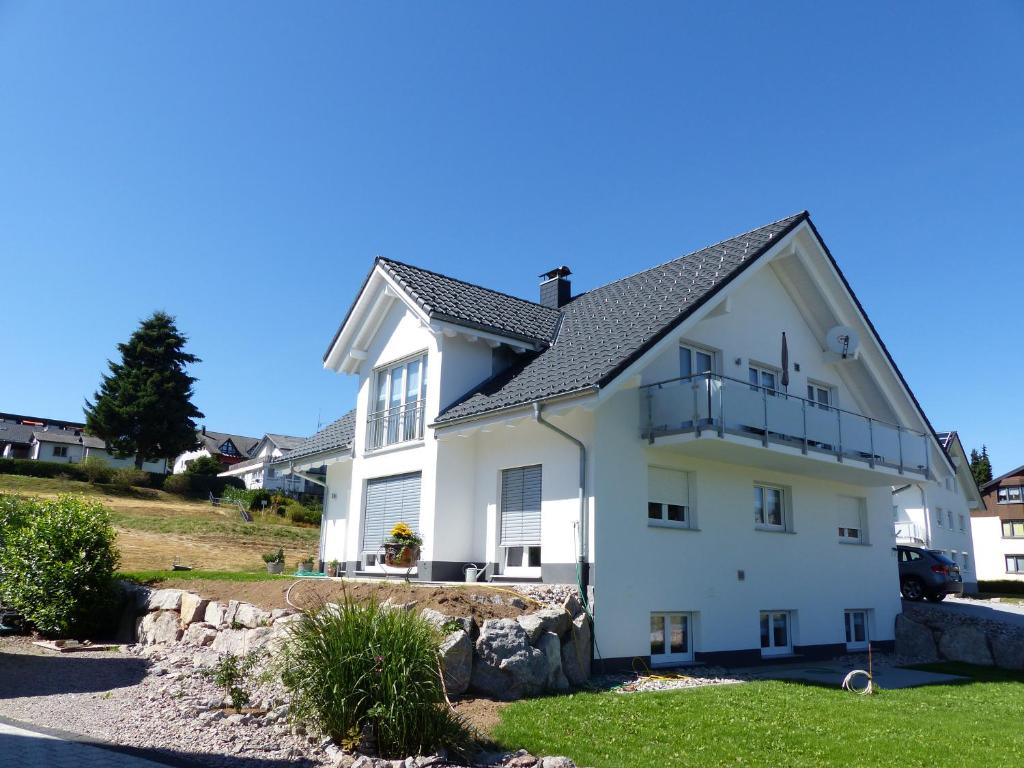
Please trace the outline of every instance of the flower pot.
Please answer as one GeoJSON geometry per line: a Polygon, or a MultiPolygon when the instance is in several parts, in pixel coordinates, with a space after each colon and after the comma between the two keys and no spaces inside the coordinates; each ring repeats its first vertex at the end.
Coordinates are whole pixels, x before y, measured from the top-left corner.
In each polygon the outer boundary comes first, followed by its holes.
{"type": "Polygon", "coordinates": [[[313,563],[312,559],[307,561],[301,561],[298,566],[299,571],[306,572],[313,572],[313,563]]]}
{"type": "Polygon", "coordinates": [[[280,574],[283,573],[284,563],[280,562],[268,562],[266,564],[267,572],[270,574],[280,574]]]}
{"type": "Polygon", "coordinates": [[[414,567],[419,558],[420,552],[420,547],[415,545],[410,545],[399,543],[384,543],[385,559],[385,565],[398,568],[410,568],[414,567]]]}

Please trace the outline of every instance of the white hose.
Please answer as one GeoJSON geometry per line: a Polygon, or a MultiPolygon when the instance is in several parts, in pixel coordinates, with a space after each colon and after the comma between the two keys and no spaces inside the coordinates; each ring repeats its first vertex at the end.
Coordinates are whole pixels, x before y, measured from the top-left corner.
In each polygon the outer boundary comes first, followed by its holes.
{"type": "Polygon", "coordinates": [[[873,691],[873,683],[871,675],[866,670],[853,670],[846,675],[841,685],[842,688],[859,695],[870,695],[873,691]],[[863,688],[857,688],[855,681],[862,675],[866,681],[863,688]]]}

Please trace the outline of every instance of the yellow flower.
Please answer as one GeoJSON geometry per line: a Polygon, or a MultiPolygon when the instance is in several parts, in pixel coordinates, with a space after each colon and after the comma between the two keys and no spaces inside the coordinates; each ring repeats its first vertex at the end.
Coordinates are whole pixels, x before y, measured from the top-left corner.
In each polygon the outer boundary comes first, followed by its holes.
{"type": "Polygon", "coordinates": [[[391,536],[395,538],[410,538],[414,535],[412,530],[407,524],[400,522],[394,526],[391,532],[391,536]]]}

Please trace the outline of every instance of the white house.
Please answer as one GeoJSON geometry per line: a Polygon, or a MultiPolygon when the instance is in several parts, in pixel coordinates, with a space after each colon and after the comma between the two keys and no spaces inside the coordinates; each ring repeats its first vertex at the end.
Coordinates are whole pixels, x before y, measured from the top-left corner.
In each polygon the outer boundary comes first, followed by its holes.
{"type": "Polygon", "coordinates": [[[737,663],[788,655],[822,656],[892,641],[899,600],[892,507],[892,487],[915,483],[936,494],[957,472],[898,369],[805,211],[574,297],[564,266],[545,274],[536,303],[388,259],[377,258],[325,354],[324,367],[359,379],[355,409],[283,457],[292,472],[327,465],[327,489],[320,558],[345,561],[348,575],[380,575],[379,548],[393,523],[405,520],[425,538],[415,576],[425,580],[460,580],[467,564],[483,565],[488,579],[577,583],[593,609],[597,655],[606,667],[629,665],[636,656],[658,665],[696,660],[737,663]]]}
{"type": "MultiPolygon", "coordinates": [[[[37,460],[60,463],[79,463],[86,458],[98,457],[113,468],[135,467],[134,457],[121,458],[108,451],[104,441],[94,436],[85,434],[79,430],[45,429],[33,431],[30,458],[37,460]]],[[[166,473],[167,463],[165,459],[143,461],[142,469],[147,472],[166,473]]]]}
{"type": "Polygon", "coordinates": [[[984,504],[972,512],[971,523],[976,555],[977,573],[979,581],[1024,581],[1024,465],[991,480],[980,487],[984,504]]]}
{"type": "Polygon", "coordinates": [[[947,555],[959,565],[966,591],[977,591],[978,575],[971,521],[972,512],[984,508],[984,503],[971,471],[969,462],[957,432],[937,432],[937,438],[947,453],[957,473],[943,477],[941,483],[915,482],[898,486],[893,489],[893,514],[897,543],[937,550],[947,555]]]}
{"type": "Polygon", "coordinates": [[[294,449],[304,442],[305,438],[267,433],[250,452],[252,457],[232,465],[218,476],[223,477],[240,477],[248,489],[260,488],[268,490],[278,490],[290,493],[320,493],[321,485],[294,474],[284,473],[276,463],[285,453],[294,449]]]}
{"type": "Polygon", "coordinates": [[[256,447],[261,442],[259,438],[249,437],[233,434],[208,431],[204,425],[196,434],[196,446],[191,450],[179,455],[174,459],[172,473],[177,474],[185,472],[191,462],[202,456],[211,456],[217,459],[223,466],[228,467],[251,458],[256,447]]]}

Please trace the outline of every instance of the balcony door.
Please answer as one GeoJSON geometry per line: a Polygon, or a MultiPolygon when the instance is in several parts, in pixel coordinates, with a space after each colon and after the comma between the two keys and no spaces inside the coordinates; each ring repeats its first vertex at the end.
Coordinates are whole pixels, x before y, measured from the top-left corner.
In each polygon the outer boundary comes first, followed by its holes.
{"type": "Polygon", "coordinates": [[[407,441],[421,439],[423,435],[423,407],[426,391],[426,355],[421,355],[375,371],[374,409],[368,418],[368,448],[373,449],[407,441]]]}

